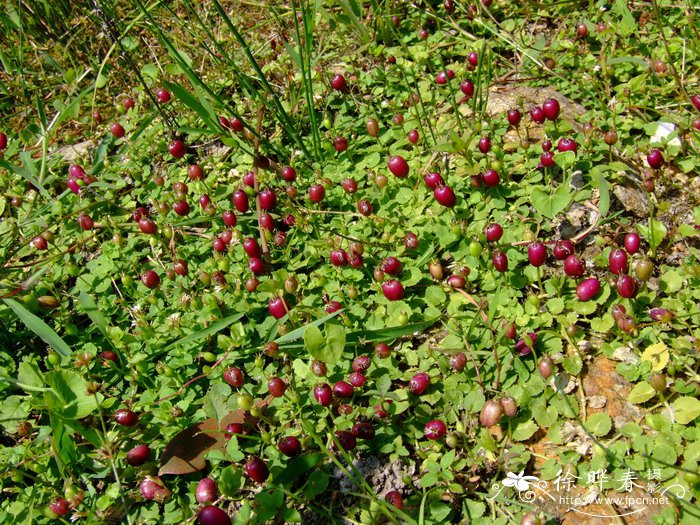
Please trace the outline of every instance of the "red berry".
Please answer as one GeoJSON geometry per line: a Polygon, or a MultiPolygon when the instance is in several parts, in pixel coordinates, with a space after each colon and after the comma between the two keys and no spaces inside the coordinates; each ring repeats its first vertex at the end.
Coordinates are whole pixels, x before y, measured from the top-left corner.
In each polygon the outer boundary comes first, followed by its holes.
{"type": "Polygon", "coordinates": [[[487,169],[482,176],[483,181],[486,186],[491,187],[497,186],[500,182],[500,177],[497,171],[491,169],[487,169]]]}
{"type": "Polygon", "coordinates": [[[184,143],[180,140],[176,139],[171,142],[168,147],[169,152],[174,158],[179,159],[185,155],[186,151],[186,147],[184,143]]]}
{"type": "Polygon", "coordinates": [[[114,420],[119,424],[123,426],[131,427],[135,426],[138,422],[139,417],[136,413],[130,410],[126,409],[118,409],[114,414],[114,420]]]}
{"type": "Polygon", "coordinates": [[[523,357],[531,353],[533,348],[537,341],[538,337],[536,333],[528,333],[522,338],[517,341],[514,347],[515,352],[520,356],[523,357]]]}
{"type": "Polygon", "coordinates": [[[140,444],[131,449],[127,454],[126,460],[129,465],[134,466],[139,466],[144,464],[149,459],[150,455],[150,450],[149,446],[144,444],[140,444]]]}
{"type": "Polygon", "coordinates": [[[294,181],[296,178],[296,173],[295,169],[289,166],[285,166],[282,170],[282,177],[285,181],[290,182],[294,181]]]}
{"type": "Polygon", "coordinates": [[[553,252],[554,257],[558,260],[563,260],[574,253],[575,249],[573,243],[568,240],[561,240],[554,245],[553,252]]]}
{"type": "Polygon", "coordinates": [[[542,123],[544,122],[546,118],[544,112],[542,108],[538,106],[536,106],[532,108],[530,112],[530,116],[533,121],[537,123],[542,123]]]}
{"type": "Polygon", "coordinates": [[[243,243],[243,248],[245,252],[250,258],[255,257],[260,257],[261,252],[260,247],[256,239],[252,237],[245,239],[243,243]]]}
{"type": "Polygon", "coordinates": [[[496,270],[502,273],[506,272],[508,269],[508,262],[507,255],[503,252],[499,250],[496,250],[493,255],[493,263],[496,270]]]}
{"type": "Polygon", "coordinates": [[[188,275],[188,265],[186,261],[181,259],[176,259],[173,264],[173,269],[174,273],[180,276],[184,276],[188,275]]]}
{"type": "Polygon", "coordinates": [[[258,257],[251,257],[249,261],[248,266],[249,270],[255,275],[261,275],[266,273],[267,269],[266,265],[262,259],[258,257]]]}
{"type": "Polygon", "coordinates": [[[88,214],[81,213],[77,219],[78,224],[80,228],[86,231],[92,229],[94,225],[92,218],[88,214]]]}
{"type": "Polygon", "coordinates": [[[324,199],[325,195],[325,187],[319,184],[309,186],[308,194],[309,192],[309,198],[311,202],[315,204],[320,203],[324,199]]]}
{"type": "Polygon", "coordinates": [[[345,79],[342,74],[335,74],[331,80],[331,87],[338,91],[343,91],[347,89],[347,84],[345,79]]]}
{"type": "Polygon", "coordinates": [[[546,260],[547,254],[546,247],[543,243],[539,242],[532,242],[528,247],[528,259],[531,265],[537,267],[542,266],[546,260]]]}
{"type": "Polygon", "coordinates": [[[450,186],[446,185],[439,185],[433,191],[435,200],[440,204],[446,207],[451,208],[455,206],[456,202],[456,196],[454,192],[450,186]]]}
{"type": "Polygon", "coordinates": [[[426,185],[429,189],[434,190],[439,186],[444,184],[444,180],[440,174],[435,172],[431,172],[424,175],[424,181],[426,185]]]}
{"type": "Polygon", "coordinates": [[[57,516],[61,517],[67,515],[70,511],[70,504],[65,498],[59,497],[53,500],[49,505],[49,509],[57,516]]]}
{"type": "Polygon", "coordinates": [[[341,309],[342,309],[342,305],[339,301],[335,300],[332,300],[327,302],[324,308],[325,312],[329,314],[333,313],[341,309]]]}
{"type": "Polygon", "coordinates": [[[409,132],[407,136],[408,139],[411,143],[416,144],[419,140],[419,132],[414,129],[410,131],[409,132]]]}
{"type": "Polygon", "coordinates": [[[356,371],[349,374],[348,379],[350,384],[354,387],[361,388],[366,382],[366,377],[361,371],[356,371]]]}
{"type": "Polygon", "coordinates": [[[347,194],[352,194],[356,192],[358,188],[357,183],[354,179],[350,178],[346,178],[341,183],[341,185],[347,194]]]}
{"type": "Polygon", "coordinates": [[[190,207],[188,203],[184,200],[180,200],[173,204],[173,209],[178,216],[184,216],[188,215],[190,211],[190,207]]]}
{"type": "Polygon", "coordinates": [[[339,152],[343,152],[347,150],[348,148],[348,140],[344,137],[340,137],[340,136],[335,138],[333,144],[335,149],[339,152]]]}
{"type": "Polygon", "coordinates": [[[542,109],[547,120],[552,120],[552,121],[556,120],[560,113],[560,105],[557,99],[552,98],[544,102],[542,109]]]}
{"type": "Polygon", "coordinates": [[[268,380],[268,389],[270,394],[274,397],[282,397],[286,391],[288,385],[280,377],[274,377],[268,380]]]}
{"type": "Polygon", "coordinates": [[[348,383],[344,381],[338,381],[333,385],[332,390],[334,395],[339,398],[344,399],[351,398],[353,394],[353,386],[348,383]]]}
{"type": "Polygon", "coordinates": [[[503,228],[499,224],[495,223],[491,223],[486,227],[485,232],[485,236],[488,242],[498,242],[501,238],[503,234],[503,228]]]}
{"type": "Polygon", "coordinates": [[[128,97],[123,100],[122,105],[125,110],[127,110],[132,109],[135,105],[135,101],[132,97],[128,97]]]}
{"type": "Polygon", "coordinates": [[[555,166],[554,154],[550,151],[546,151],[540,155],[540,163],[541,163],[543,167],[548,168],[555,166]]]}
{"type": "Polygon", "coordinates": [[[141,280],[142,282],[147,288],[152,289],[156,288],[160,283],[160,278],[157,273],[153,270],[148,270],[142,275],[141,280]]]}
{"type": "Polygon", "coordinates": [[[632,298],[636,296],[638,290],[638,286],[636,280],[628,274],[623,274],[618,277],[616,284],[616,288],[620,296],[624,298],[632,298]]]}
{"type": "Polygon", "coordinates": [[[242,132],[245,128],[244,124],[239,118],[235,117],[232,117],[229,122],[230,126],[234,131],[238,132],[242,132]]]}
{"type": "Polygon", "coordinates": [[[188,166],[187,173],[188,177],[192,180],[202,180],[204,177],[204,172],[202,168],[197,164],[192,164],[188,166]]]}
{"type": "Polygon", "coordinates": [[[491,399],[486,401],[483,407],[479,418],[482,425],[488,428],[496,425],[502,416],[503,414],[503,409],[500,402],[491,399]]]}
{"type": "Polygon", "coordinates": [[[381,265],[381,269],[387,274],[392,276],[396,276],[400,274],[403,267],[402,263],[395,257],[390,256],[383,260],[381,265]]]}
{"type": "Polygon", "coordinates": [[[358,201],[357,205],[358,211],[361,215],[366,216],[370,216],[373,212],[373,207],[370,201],[365,199],[363,199],[358,201]]]}
{"type": "Polygon", "coordinates": [[[162,88],[158,88],[156,91],[156,96],[159,102],[164,103],[166,103],[170,101],[171,97],[171,95],[166,89],[162,88]]]}
{"type": "Polygon", "coordinates": [[[341,447],[345,450],[349,451],[353,450],[356,446],[356,439],[352,432],[348,431],[339,431],[335,433],[341,447]]]}
{"type": "Polygon", "coordinates": [[[647,155],[647,161],[650,167],[654,169],[658,169],[664,164],[664,159],[662,153],[657,149],[652,149],[647,155]]]}
{"type": "Polygon", "coordinates": [[[521,112],[517,109],[512,109],[514,110],[509,110],[507,113],[507,118],[510,125],[514,126],[518,126],[521,120],[521,112]]]}
{"type": "Polygon", "coordinates": [[[467,97],[471,97],[473,96],[475,91],[475,87],[472,81],[468,80],[464,80],[460,85],[460,88],[463,94],[467,96],[467,97]]]}
{"type": "Polygon", "coordinates": [[[384,295],[388,300],[392,301],[401,300],[404,296],[404,287],[398,280],[392,279],[382,283],[382,291],[384,295]]]}
{"type": "Polygon", "coordinates": [[[228,368],[224,371],[222,376],[225,382],[234,388],[240,388],[244,385],[245,379],[243,372],[239,367],[233,367],[228,368]]]}
{"type": "Polygon", "coordinates": [[[581,259],[575,255],[569,255],[564,261],[564,270],[567,276],[575,278],[580,277],[584,274],[585,270],[585,262],[581,259]]]}
{"type": "Polygon", "coordinates": [[[217,496],[217,487],[215,481],[208,477],[206,477],[199,481],[196,490],[196,499],[198,503],[207,503],[215,501],[217,496]]]}
{"type": "Polygon", "coordinates": [[[431,440],[437,440],[443,437],[446,433],[446,426],[444,422],[440,420],[432,420],[425,424],[424,431],[425,437],[431,440]]]}
{"type": "Polygon", "coordinates": [[[426,391],[430,384],[430,375],[424,372],[419,372],[412,377],[408,383],[408,387],[409,391],[416,395],[421,395],[426,391]]]}
{"type": "Polygon", "coordinates": [[[233,192],[232,201],[237,211],[241,213],[246,213],[249,209],[249,199],[247,194],[242,190],[237,190],[233,192]]]}
{"type": "Polygon", "coordinates": [[[640,247],[640,237],[637,233],[631,232],[625,235],[624,241],[624,245],[627,252],[632,255],[638,252],[640,247]]]}
{"type": "Polygon", "coordinates": [[[322,383],[314,387],[314,397],[318,403],[324,406],[329,406],[332,401],[332,390],[330,386],[326,383],[322,383]]]}
{"type": "Polygon", "coordinates": [[[237,223],[237,218],[234,212],[230,210],[227,210],[222,213],[222,217],[224,225],[228,227],[232,227],[236,225],[237,223]]]}
{"type": "Polygon", "coordinates": [[[232,521],[227,513],[217,507],[209,505],[211,506],[206,506],[201,509],[198,514],[198,521],[199,525],[231,525],[232,521]]]}
{"type": "Polygon", "coordinates": [[[155,234],[158,230],[156,224],[150,219],[146,217],[142,217],[138,222],[139,228],[143,234],[155,234]]]}
{"type": "Polygon", "coordinates": [[[573,139],[569,138],[561,138],[557,144],[557,148],[559,152],[572,151],[575,153],[577,152],[577,144],[573,139]]]}
{"type": "Polygon", "coordinates": [[[352,434],[357,438],[365,440],[370,440],[374,439],[375,435],[375,430],[374,426],[371,422],[367,421],[359,421],[354,424],[352,431],[352,434]]]}
{"type": "Polygon", "coordinates": [[[394,156],[388,161],[388,165],[389,169],[395,176],[399,178],[403,178],[407,176],[409,172],[409,166],[403,157],[399,156],[394,156]]]}
{"type": "Polygon", "coordinates": [[[7,135],[4,133],[0,132],[0,150],[2,150],[6,149],[8,142],[7,135]]]}
{"type": "Polygon", "coordinates": [[[600,290],[600,283],[597,278],[593,277],[594,278],[589,278],[583,281],[577,286],[576,293],[577,296],[580,301],[587,301],[593,298],[600,290]]]}
{"type": "Polygon", "coordinates": [[[399,491],[393,490],[386,493],[385,500],[399,510],[403,510],[404,505],[403,499],[399,491]]]}
{"type": "Polygon", "coordinates": [[[300,454],[302,449],[301,447],[301,443],[297,437],[293,436],[286,436],[281,438],[278,444],[278,448],[282,453],[288,457],[292,457],[296,456],[300,454]]]}
{"type": "Polygon", "coordinates": [[[610,252],[609,257],[609,265],[610,271],[614,274],[619,275],[627,272],[628,268],[628,259],[627,254],[624,250],[620,249],[615,249],[610,252]]]}
{"type": "Polygon", "coordinates": [[[487,136],[483,136],[485,137],[481,137],[478,143],[478,148],[480,152],[485,154],[489,152],[491,148],[491,141],[489,137],[487,136]]]}
{"type": "Polygon", "coordinates": [[[121,124],[117,123],[113,123],[110,127],[110,131],[115,138],[123,138],[125,135],[125,130],[121,124]]]}
{"type": "Polygon", "coordinates": [[[286,300],[277,296],[268,303],[268,309],[271,315],[277,319],[283,318],[287,313],[290,308],[286,300]]]}
{"type": "Polygon", "coordinates": [[[411,232],[407,233],[404,239],[404,244],[408,250],[409,249],[413,250],[418,247],[418,239],[415,233],[411,232]]]}
{"type": "Polygon", "coordinates": [[[453,370],[457,372],[461,371],[465,368],[467,361],[467,356],[462,352],[453,355],[450,359],[450,365],[453,370]]]}
{"type": "Polygon", "coordinates": [[[269,476],[269,471],[265,463],[261,458],[257,457],[252,457],[244,464],[245,471],[248,476],[252,480],[258,483],[264,483],[269,476]]]}

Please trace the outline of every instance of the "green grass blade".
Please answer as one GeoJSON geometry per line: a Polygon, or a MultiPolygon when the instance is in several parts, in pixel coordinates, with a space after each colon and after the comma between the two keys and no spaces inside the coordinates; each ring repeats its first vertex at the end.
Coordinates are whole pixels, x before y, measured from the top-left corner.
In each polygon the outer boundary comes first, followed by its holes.
{"type": "Polygon", "coordinates": [[[4,299],[4,301],[13,311],[17,316],[28,328],[59,353],[64,356],[68,356],[72,353],[69,347],[56,332],[41,319],[32,313],[19,303],[11,299],[4,299]]]}
{"type": "Polygon", "coordinates": [[[192,333],[180,339],[169,344],[162,350],[155,355],[160,355],[169,351],[180,345],[184,346],[202,339],[210,335],[212,335],[222,330],[229,325],[245,316],[245,312],[238,313],[217,321],[203,329],[192,333]]]}
{"type": "Polygon", "coordinates": [[[108,332],[107,321],[103,314],[99,310],[93,298],[83,291],[81,291],[79,297],[80,302],[82,305],[85,312],[92,321],[106,338],[110,341],[110,337],[108,332]]]}

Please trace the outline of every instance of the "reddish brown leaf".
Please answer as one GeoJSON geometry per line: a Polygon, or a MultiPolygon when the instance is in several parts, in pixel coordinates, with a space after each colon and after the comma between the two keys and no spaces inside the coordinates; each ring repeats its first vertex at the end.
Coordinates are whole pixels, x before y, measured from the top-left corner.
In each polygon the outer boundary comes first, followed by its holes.
{"type": "MultiPolygon", "coordinates": [[[[167,474],[178,475],[189,474],[204,469],[206,465],[205,455],[212,450],[224,450],[227,443],[223,429],[231,423],[241,423],[254,428],[260,420],[241,408],[231,412],[218,423],[214,418],[210,418],[191,426],[174,436],[165,449],[161,457],[161,466],[158,474],[162,476],[167,474]]],[[[271,401],[270,397],[264,400],[260,400],[255,404],[264,411],[271,401]]]]}

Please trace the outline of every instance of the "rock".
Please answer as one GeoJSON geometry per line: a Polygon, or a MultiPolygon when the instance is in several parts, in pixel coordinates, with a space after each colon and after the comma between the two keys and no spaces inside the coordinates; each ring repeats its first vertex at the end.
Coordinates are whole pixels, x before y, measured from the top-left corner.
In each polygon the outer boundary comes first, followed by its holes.
{"type": "Polygon", "coordinates": [[[602,395],[596,395],[588,397],[588,404],[590,408],[596,409],[600,409],[605,406],[607,402],[607,398],[602,395]]]}
{"type": "Polygon", "coordinates": [[[631,188],[619,185],[615,185],[612,189],[612,193],[626,210],[641,218],[647,218],[649,215],[649,203],[646,195],[642,190],[635,188],[631,188]]]}

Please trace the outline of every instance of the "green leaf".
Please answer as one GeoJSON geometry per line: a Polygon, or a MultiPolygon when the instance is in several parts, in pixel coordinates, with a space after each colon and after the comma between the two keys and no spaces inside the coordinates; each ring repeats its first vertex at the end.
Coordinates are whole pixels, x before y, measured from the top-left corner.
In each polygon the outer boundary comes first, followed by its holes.
{"type": "Polygon", "coordinates": [[[30,411],[27,397],[17,396],[8,396],[0,405],[0,425],[9,433],[14,433],[17,429],[19,423],[26,420],[30,411]]]}
{"type": "Polygon", "coordinates": [[[285,468],[279,474],[275,476],[275,481],[282,485],[291,483],[302,476],[305,473],[318,465],[326,457],[324,453],[320,452],[315,452],[317,453],[305,454],[297,457],[288,462],[285,468]]]}
{"type": "Polygon", "coordinates": [[[49,408],[65,419],[82,419],[94,411],[97,407],[98,397],[87,392],[87,383],[78,373],[71,370],[59,370],[44,374],[45,380],[52,390],[45,392],[44,397],[49,408]]]}
{"type": "Polygon", "coordinates": [[[326,343],[323,354],[324,354],[323,361],[329,364],[333,364],[339,361],[346,344],[346,337],[345,330],[342,325],[334,323],[327,324],[325,329],[326,339],[326,343]]]}
{"type": "Polygon", "coordinates": [[[219,479],[218,486],[223,495],[231,497],[235,495],[240,489],[242,485],[242,474],[240,470],[233,467],[234,466],[229,465],[222,470],[219,479]]]}
{"type": "Polygon", "coordinates": [[[650,384],[645,381],[640,382],[635,385],[627,396],[627,401],[635,405],[638,405],[646,402],[656,395],[656,390],[654,390],[650,384]]]}
{"type": "Polygon", "coordinates": [[[329,477],[321,470],[314,470],[311,474],[303,489],[306,497],[311,500],[325,491],[329,483],[329,477]]]}
{"type": "Polygon", "coordinates": [[[559,185],[555,191],[550,194],[538,187],[536,187],[530,190],[530,200],[537,211],[548,218],[552,219],[560,212],[567,208],[571,199],[571,195],[568,184],[564,182],[559,185]]]}
{"type": "Polygon", "coordinates": [[[660,279],[660,287],[665,293],[672,294],[677,292],[683,287],[684,281],[683,277],[675,270],[665,270],[660,279]]]}
{"type": "Polygon", "coordinates": [[[582,368],[582,360],[578,354],[574,354],[567,357],[563,360],[562,364],[564,368],[569,374],[574,375],[578,375],[582,368]]]}
{"type": "MultiPolygon", "coordinates": [[[[599,193],[599,201],[598,208],[602,217],[606,216],[609,210],[610,205],[609,186],[607,180],[603,171],[597,170],[595,171],[599,171],[598,185],[599,193]]],[[[591,170],[592,173],[595,170],[591,170]]]]}
{"type": "Polygon", "coordinates": [[[64,356],[68,356],[71,352],[68,346],[54,330],[50,327],[41,319],[29,311],[21,304],[11,299],[4,299],[4,302],[9,306],[25,325],[45,342],[53,348],[59,353],[64,356]]]}
{"type": "Polygon", "coordinates": [[[538,430],[538,426],[535,422],[531,420],[527,420],[518,424],[513,431],[512,435],[512,439],[516,441],[524,441],[528,439],[538,430]]]}
{"type": "Polygon", "coordinates": [[[672,404],[672,407],[674,411],[674,417],[677,422],[684,425],[691,422],[700,415],[700,400],[693,397],[685,396],[675,400],[672,404]]]}
{"type": "Polygon", "coordinates": [[[611,430],[612,424],[610,417],[607,413],[601,412],[588,417],[585,425],[586,429],[594,435],[600,437],[604,436],[611,430]]]}
{"type": "Polygon", "coordinates": [[[303,336],[304,345],[310,355],[316,359],[321,359],[322,350],[326,343],[321,331],[317,326],[309,325],[305,328],[303,336]]]}
{"type": "Polygon", "coordinates": [[[663,223],[653,218],[649,218],[647,226],[646,226],[641,223],[637,224],[638,233],[647,239],[649,243],[654,249],[659,246],[667,234],[667,230],[663,223]]]}

